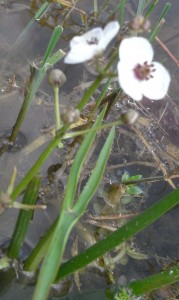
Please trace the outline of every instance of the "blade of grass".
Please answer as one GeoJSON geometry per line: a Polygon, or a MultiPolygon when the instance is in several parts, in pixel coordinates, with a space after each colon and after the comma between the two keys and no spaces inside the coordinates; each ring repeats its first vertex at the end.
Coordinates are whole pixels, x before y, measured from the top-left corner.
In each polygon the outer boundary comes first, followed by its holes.
{"type": "Polygon", "coordinates": [[[82,207],[79,203],[79,206],[76,206],[77,210],[70,209],[66,210],[66,203],[65,205],[66,197],[64,200],[64,204],[62,210],[61,215],[55,228],[55,230],[46,255],[42,264],[36,287],[34,295],[33,300],[43,300],[47,299],[50,289],[52,283],[56,276],[65,248],[69,235],[72,229],[75,224],[79,219],[81,215],[80,213],[84,213],[84,211],[92,196],[94,195],[102,177],[108,158],[110,152],[114,137],[114,128],[112,128],[99,156],[95,169],[92,174],[86,185],[91,187],[90,193],[88,188],[84,188],[83,196],[78,199],[77,203],[82,200],[83,202],[82,207]],[[97,174],[99,175],[97,179],[97,174]]]}
{"type": "Polygon", "coordinates": [[[7,56],[6,60],[9,60],[10,57],[15,50],[18,46],[23,38],[26,37],[26,36],[29,31],[37,21],[37,20],[41,19],[44,15],[50,8],[51,4],[48,3],[48,1],[45,1],[35,14],[27,24],[24,29],[19,36],[13,45],[10,51],[7,56]]]}
{"type": "Polygon", "coordinates": [[[62,52],[64,51],[60,49],[58,50],[46,60],[46,63],[52,66],[54,65],[60,60],[64,57],[65,53],[66,52],[62,52]]]}
{"type": "Polygon", "coordinates": [[[21,194],[28,184],[36,174],[42,165],[58,145],[59,142],[65,133],[66,129],[67,131],[68,126],[66,125],[67,126],[63,126],[59,131],[57,136],[53,139],[42,153],[40,156],[29,171],[27,173],[25,176],[15,188],[13,192],[10,196],[11,199],[13,200],[21,194]]]}
{"type": "Polygon", "coordinates": [[[78,181],[83,164],[86,157],[93,142],[96,135],[96,132],[102,121],[105,114],[106,108],[104,108],[98,117],[96,121],[92,127],[92,129],[97,129],[94,131],[92,131],[88,133],[88,134],[81,145],[75,157],[75,159],[72,166],[68,180],[65,194],[64,198],[66,199],[66,209],[68,209],[71,207],[76,191],[78,181]]]}
{"type": "Polygon", "coordinates": [[[155,26],[151,31],[149,38],[150,41],[152,42],[155,38],[160,29],[162,20],[163,20],[168,12],[169,8],[170,10],[171,4],[172,3],[166,3],[162,12],[158,20],[155,25],[155,26]]]}
{"type": "MultiPolygon", "coordinates": [[[[43,61],[40,68],[36,68],[35,66],[31,67],[31,72],[30,81],[28,87],[26,88],[26,92],[24,100],[17,118],[10,136],[8,140],[9,142],[14,143],[16,139],[18,133],[21,127],[26,114],[29,107],[41,83],[46,73],[47,69],[52,66],[50,65],[49,60],[51,64],[54,62],[56,63],[56,57],[51,56],[49,59],[49,57],[58,40],[59,39],[62,32],[62,27],[60,26],[56,26],[53,33],[48,45],[47,50],[44,56],[43,61]]],[[[0,148],[0,155],[2,155],[7,149],[8,145],[7,144],[0,148]]],[[[61,59],[63,56],[63,51],[62,53],[58,53],[58,57],[61,59]]]]}
{"type": "MultiPolygon", "coordinates": [[[[82,156],[86,156],[85,152],[83,151],[88,148],[90,146],[85,144],[90,142],[86,141],[83,145],[81,145],[82,151],[80,148],[79,151],[76,155],[69,177],[67,184],[65,195],[66,200],[67,202],[66,206],[70,206],[75,193],[76,189],[77,182],[76,181],[79,176],[81,170],[82,164],[84,160],[82,156]]],[[[57,219],[54,224],[51,226],[53,226],[53,230],[50,227],[46,235],[42,238],[38,244],[34,249],[28,259],[26,260],[25,265],[25,270],[28,271],[35,271],[37,268],[42,258],[45,254],[48,245],[51,238],[52,233],[55,227],[57,222],[57,219]]],[[[95,134],[98,129],[103,127],[100,125],[103,117],[105,113],[105,107],[103,110],[96,121],[93,127],[86,132],[84,133],[89,133],[93,132],[95,134]],[[97,126],[98,124],[98,128],[96,128],[97,126]]],[[[86,137],[87,140],[90,138],[93,142],[95,136],[91,134],[86,137]]]]}
{"type": "Polygon", "coordinates": [[[122,28],[124,24],[124,20],[125,6],[127,2],[127,0],[122,0],[120,1],[120,5],[119,10],[120,8],[119,15],[119,19],[120,27],[122,28]]]}
{"type": "MultiPolygon", "coordinates": [[[[43,256],[45,255],[47,247],[51,238],[52,234],[53,231],[57,223],[57,219],[52,226],[54,228],[53,229],[50,227],[46,234],[40,241],[36,247],[34,249],[27,260],[26,259],[25,265],[24,267],[26,271],[35,271],[37,268],[43,256]]],[[[75,168],[73,170],[71,169],[66,189],[68,191],[70,190],[69,195],[66,191],[65,195],[66,201],[70,201],[68,199],[73,197],[74,191],[72,193],[71,190],[75,189],[77,188],[72,186],[77,184],[74,182],[76,181],[77,173],[81,172],[77,168],[81,168],[82,160],[83,162],[82,154],[84,155],[80,149],[79,150],[79,154],[78,153],[76,154],[77,160],[77,162],[75,157],[74,164],[76,164],[75,168]],[[79,159],[79,155],[80,153],[81,155],[81,159],[79,159]],[[71,173],[72,174],[74,175],[72,177],[71,173]],[[74,180],[72,179],[75,178],[74,180]]],[[[105,114],[105,109],[98,118],[100,117],[99,122],[98,119],[94,125],[97,125],[97,121],[100,129],[100,122],[101,117],[105,114]]],[[[96,126],[92,126],[93,132],[96,132],[96,126]]],[[[91,137],[93,139],[92,134],[91,137]]]]}
{"type": "MultiPolygon", "coordinates": [[[[20,253],[21,248],[27,233],[28,227],[33,214],[33,210],[20,210],[16,224],[8,249],[8,256],[11,258],[18,258],[20,253]]],[[[36,203],[37,198],[40,186],[41,179],[38,175],[31,180],[31,181],[27,187],[26,191],[25,192],[22,203],[24,204],[31,205],[35,205],[36,203]]]]}
{"type": "MultiPolygon", "coordinates": [[[[90,98],[94,92],[99,86],[104,77],[104,76],[100,74],[96,79],[91,85],[84,95],[83,96],[80,102],[78,103],[77,108],[78,109],[81,111],[89,100],[90,98]]],[[[118,50],[114,51],[109,62],[104,69],[104,73],[108,70],[115,61],[117,58],[118,54],[118,50]]]]}
{"type": "Polygon", "coordinates": [[[102,179],[106,164],[108,158],[111,150],[111,146],[114,138],[114,132],[115,134],[114,127],[111,130],[109,135],[106,141],[106,146],[103,147],[102,151],[101,151],[94,170],[92,171],[92,175],[91,175],[78,199],[78,200],[74,206],[73,211],[80,215],[82,215],[83,214],[90,200],[96,191],[98,186],[102,179]]]}
{"type": "Polygon", "coordinates": [[[112,233],[104,239],[100,241],[83,252],[61,265],[60,270],[56,278],[56,282],[60,281],[61,279],[82,268],[107,252],[111,250],[122,243],[126,241],[147,227],[176,205],[179,203],[179,189],[177,189],[171,193],[163,198],[157,203],[156,203],[151,207],[147,209],[141,214],[130,221],[119,229],[112,233]]]}
{"type": "Polygon", "coordinates": [[[157,274],[153,275],[141,280],[131,282],[128,286],[129,289],[131,289],[132,293],[137,296],[146,293],[148,293],[163,286],[169,285],[179,281],[179,266],[176,266],[161,272],[157,274]]]}
{"type": "Polygon", "coordinates": [[[146,3],[145,2],[147,1],[143,0],[139,0],[138,6],[137,9],[137,13],[135,13],[139,16],[144,14],[143,13],[145,6],[146,3]]]}
{"type": "Polygon", "coordinates": [[[46,233],[40,240],[37,245],[32,251],[28,258],[25,260],[24,265],[24,271],[31,272],[35,272],[39,266],[40,263],[45,255],[51,240],[56,226],[58,221],[58,217],[53,224],[50,227],[46,233]]]}
{"type": "Polygon", "coordinates": [[[146,20],[148,18],[149,18],[154,9],[157,4],[159,0],[155,0],[153,4],[152,2],[152,4],[147,11],[145,15],[146,20]]]}
{"type": "Polygon", "coordinates": [[[43,68],[45,65],[47,61],[47,60],[50,56],[55,46],[61,35],[63,31],[63,28],[61,26],[57,26],[55,27],[49,42],[48,46],[44,55],[41,67],[43,68]]]}

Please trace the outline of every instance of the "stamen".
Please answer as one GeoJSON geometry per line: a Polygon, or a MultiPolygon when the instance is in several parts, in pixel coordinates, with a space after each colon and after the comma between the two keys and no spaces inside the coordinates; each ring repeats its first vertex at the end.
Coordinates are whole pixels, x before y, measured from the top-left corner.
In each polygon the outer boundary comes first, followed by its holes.
{"type": "Polygon", "coordinates": [[[99,40],[95,37],[91,37],[91,40],[87,40],[87,43],[90,45],[96,44],[96,46],[99,42],[99,40]]]}
{"type": "Polygon", "coordinates": [[[137,79],[141,81],[144,80],[150,80],[148,79],[153,78],[153,74],[150,74],[156,71],[155,67],[154,69],[154,64],[148,64],[146,60],[143,64],[144,65],[138,64],[137,64],[133,71],[134,71],[134,74],[137,79]]]}

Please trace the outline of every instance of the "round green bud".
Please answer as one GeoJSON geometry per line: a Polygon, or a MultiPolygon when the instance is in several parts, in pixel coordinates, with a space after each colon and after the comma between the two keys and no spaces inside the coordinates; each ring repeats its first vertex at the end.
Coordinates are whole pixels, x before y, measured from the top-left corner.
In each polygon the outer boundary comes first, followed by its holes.
{"type": "Polygon", "coordinates": [[[64,73],[59,69],[54,69],[50,71],[48,78],[49,84],[51,84],[53,86],[57,87],[61,87],[66,81],[66,77],[64,73]]]}

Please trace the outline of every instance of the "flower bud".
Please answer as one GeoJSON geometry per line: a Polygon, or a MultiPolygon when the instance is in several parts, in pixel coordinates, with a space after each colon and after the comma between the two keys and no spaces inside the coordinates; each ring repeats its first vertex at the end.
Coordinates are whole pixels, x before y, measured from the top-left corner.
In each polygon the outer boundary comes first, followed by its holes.
{"type": "Polygon", "coordinates": [[[80,111],[71,106],[67,106],[62,109],[61,118],[64,124],[72,124],[78,121],[78,120],[80,116],[80,111]]]}
{"type": "Polygon", "coordinates": [[[150,28],[151,24],[149,20],[144,18],[143,16],[136,16],[129,24],[130,29],[133,31],[139,32],[148,31],[150,28]]]}
{"type": "Polygon", "coordinates": [[[139,116],[139,115],[135,110],[131,109],[130,109],[126,112],[121,114],[121,118],[124,123],[124,124],[129,125],[133,125],[131,124],[135,123],[139,116]]]}
{"type": "Polygon", "coordinates": [[[52,69],[54,70],[50,71],[48,79],[50,85],[51,84],[52,86],[61,87],[66,81],[66,77],[64,73],[59,69],[52,69]]]}

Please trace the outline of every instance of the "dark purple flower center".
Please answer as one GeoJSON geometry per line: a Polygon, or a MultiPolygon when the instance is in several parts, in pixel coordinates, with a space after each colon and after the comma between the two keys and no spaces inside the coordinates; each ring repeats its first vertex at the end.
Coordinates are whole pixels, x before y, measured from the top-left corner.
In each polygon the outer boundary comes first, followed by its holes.
{"type": "Polygon", "coordinates": [[[137,64],[133,71],[134,71],[134,74],[137,79],[141,81],[144,80],[150,80],[148,79],[153,78],[153,74],[151,73],[155,72],[155,69],[153,64],[148,64],[146,60],[143,65],[139,64],[137,64]]]}
{"type": "Polygon", "coordinates": [[[99,40],[95,37],[91,37],[91,39],[89,40],[87,40],[87,43],[90,45],[94,45],[92,44],[96,45],[95,44],[97,45],[99,42],[99,40]]]}

